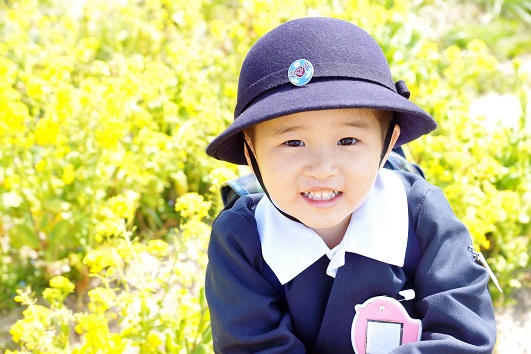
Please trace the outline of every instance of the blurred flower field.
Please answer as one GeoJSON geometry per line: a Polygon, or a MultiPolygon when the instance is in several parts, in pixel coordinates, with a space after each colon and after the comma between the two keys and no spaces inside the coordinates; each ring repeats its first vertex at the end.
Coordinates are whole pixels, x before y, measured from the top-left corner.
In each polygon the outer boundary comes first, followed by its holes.
{"type": "Polygon", "coordinates": [[[203,149],[232,119],[240,63],[253,41],[278,24],[300,16],[333,16],[354,22],[370,32],[383,47],[396,80],[406,80],[413,100],[428,110],[440,124],[436,132],[410,145],[407,154],[423,167],[429,181],[443,189],[456,213],[470,229],[476,248],[485,254],[505,293],[491,289],[496,306],[510,306],[516,289],[530,288],[531,212],[531,41],[529,37],[531,5],[528,1],[508,1],[499,9],[490,1],[443,2],[419,1],[306,0],[296,5],[280,0],[97,0],[72,2],[65,0],[0,0],[0,273],[0,314],[18,314],[0,340],[6,352],[59,353],[211,353],[209,317],[202,289],[210,225],[221,208],[220,184],[248,171],[208,158],[203,149]],[[466,14],[467,26],[455,20],[455,10],[466,14]]]}

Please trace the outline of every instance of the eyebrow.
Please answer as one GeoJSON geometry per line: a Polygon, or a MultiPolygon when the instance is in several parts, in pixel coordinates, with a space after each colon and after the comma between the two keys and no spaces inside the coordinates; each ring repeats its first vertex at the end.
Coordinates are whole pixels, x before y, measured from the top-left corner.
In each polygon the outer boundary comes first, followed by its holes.
{"type": "Polygon", "coordinates": [[[306,130],[307,129],[305,126],[301,125],[296,125],[290,126],[292,125],[288,125],[284,126],[281,126],[276,129],[272,132],[272,135],[280,135],[296,131],[306,130]]]}
{"type": "MultiPolygon", "coordinates": [[[[285,125],[279,127],[273,131],[272,130],[272,135],[277,136],[275,135],[280,135],[292,132],[302,131],[307,130],[307,126],[301,125],[285,125]]],[[[370,124],[364,120],[355,119],[357,120],[350,120],[340,123],[339,127],[344,128],[348,128],[350,127],[360,129],[370,129],[370,124]]]]}
{"type": "Polygon", "coordinates": [[[342,127],[346,127],[344,128],[351,127],[361,129],[368,129],[370,128],[370,124],[364,120],[348,120],[350,121],[343,122],[342,127]]]}

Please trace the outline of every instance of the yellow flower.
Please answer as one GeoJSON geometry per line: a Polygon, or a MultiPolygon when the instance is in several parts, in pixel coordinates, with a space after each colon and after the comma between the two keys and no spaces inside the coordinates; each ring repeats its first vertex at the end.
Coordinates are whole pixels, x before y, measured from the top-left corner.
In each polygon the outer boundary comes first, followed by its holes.
{"type": "Polygon", "coordinates": [[[454,62],[462,59],[462,54],[460,48],[454,45],[451,46],[445,49],[444,53],[450,62],[454,62]]]}
{"type": "Polygon", "coordinates": [[[187,222],[181,225],[180,228],[182,232],[182,236],[184,240],[197,239],[201,239],[207,236],[211,232],[211,227],[205,223],[197,219],[192,219],[187,222]]]}
{"type": "Polygon", "coordinates": [[[497,59],[493,56],[484,54],[485,55],[480,55],[476,60],[478,67],[478,68],[482,68],[484,70],[489,71],[493,71],[497,69],[498,65],[499,64],[497,59]]]}
{"type": "Polygon", "coordinates": [[[211,180],[212,185],[210,190],[213,192],[218,191],[221,185],[226,182],[237,178],[237,175],[233,168],[227,167],[220,167],[212,170],[209,175],[209,179],[211,180]]]}
{"type": "Polygon", "coordinates": [[[433,42],[427,41],[421,45],[420,52],[418,53],[421,59],[422,58],[428,60],[432,60],[434,61],[439,59],[439,52],[437,44],[433,42]]]}
{"type": "Polygon", "coordinates": [[[139,198],[139,194],[133,191],[129,191],[124,195],[119,195],[109,198],[109,207],[113,214],[121,218],[129,219],[133,217],[136,209],[136,204],[139,198]]]}
{"type": "Polygon", "coordinates": [[[174,71],[169,68],[166,64],[160,61],[149,61],[145,67],[144,76],[147,82],[153,83],[157,85],[163,85],[168,86],[176,84],[176,80],[174,71]]]}
{"type": "Polygon", "coordinates": [[[152,348],[156,348],[162,344],[163,342],[161,338],[156,334],[152,332],[153,333],[149,333],[147,337],[147,344],[152,348]]]}
{"type": "Polygon", "coordinates": [[[91,37],[87,37],[81,39],[76,49],[76,56],[80,61],[84,63],[88,63],[92,59],[94,55],[96,50],[100,47],[100,43],[97,38],[91,37]]]}
{"type": "Polygon", "coordinates": [[[36,139],[37,144],[42,145],[55,144],[57,137],[59,133],[60,127],[57,121],[52,118],[48,117],[44,117],[37,122],[35,131],[36,139]]]}
{"type": "Polygon", "coordinates": [[[62,293],[59,289],[47,288],[42,292],[42,294],[43,298],[50,303],[51,307],[53,308],[57,308],[61,307],[61,305],[65,298],[62,293]]]}
{"type": "Polygon", "coordinates": [[[43,79],[53,83],[68,82],[71,77],[71,73],[74,69],[74,58],[66,56],[50,56],[44,60],[44,67],[42,75],[43,79]]]}
{"type": "MultiPolygon", "coordinates": [[[[128,131],[128,124],[121,119],[117,117],[106,117],[100,121],[100,129],[96,131],[96,138],[98,142],[103,148],[108,149],[115,149],[119,142],[128,131]]],[[[117,108],[116,112],[117,113],[121,110],[117,108]]],[[[111,103],[114,105],[115,103],[111,103]]]]}
{"type": "Polygon", "coordinates": [[[110,334],[109,332],[108,323],[107,319],[101,315],[91,314],[77,314],[76,319],[78,323],[75,327],[75,331],[79,334],[84,335],[85,339],[87,343],[86,344],[93,348],[105,348],[107,343],[106,342],[110,334]]]}
{"type": "Polygon", "coordinates": [[[209,23],[210,27],[210,33],[215,37],[219,39],[224,38],[226,37],[228,33],[227,34],[228,27],[227,23],[221,20],[217,19],[215,19],[209,23]]]}
{"type": "Polygon", "coordinates": [[[51,310],[43,306],[39,305],[35,305],[28,308],[23,311],[23,314],[25,318],[24,320],[28,322],[35,321],[40,322],[44,322],[50,319],[52,312],[51,310]]]}
{"type": "MultiPolygon", "coordinates": [[[[2,108],[0,110],[0,135],[17,133],[26,131],[27,129],[25,124],[29,121],[30,117],[29,115],[29,111],[26,105],[16,100],[7,100],[7,102],[5,98],[0,98],[0,104],[2,108]]],[[[15,99],[19,99],[16,96],[15,99]]],[[[15,94],[18,96],[18,93],[15,94]]]]}
{"type": "Polygon", "coordinates": [[[108,237],[121,235],[124,229],[124,225],[120,222],[109,219],[106,219],[96,224],[95,228],[97,235],[99,235],[103,237],[108,237]]]}
{"type": "MultiPolygon", "coordinates": [[[[110,76],[111,74],[111,70],[109,64],[103,61],[99,60],[94,60],[92,63],[91,72],[96,75],[110,76]]],[[[84,80],[89,80],[89,79],[98,81],[94,78],[88,78],[84,80]]]]}
{"type": "Polygon", "coordinates": [[[5,83],[3,84],[11,85],[16,81],[17,75],[17,68],[15,64],[10,60],[4,57],[0,57],[0,82],[5,83]]]}
{"type": "Polygon", "coordinates": [[[196,193],[187,193],[177,199],[175,205],[175,210],[180,213],[181,217],[185,218],[192,218],[201,219],[207,216],[210,208],[211,204],[210,202],[204,201],[204,197],[196,193]]]}
{"type": "Polygon", "coordinates": [[[474,52],[481,53],[485,52],[487,48],[486,44],[482,41],[478,39],[474,39],[467,44],[467,49],[474,52]]]}
{"type": "Polygon", "coordinates": [[[28,306],[32,305],[36,302],[30,289],[28,287],[26,290],[18,289],[16,291],[17,295],[14,298],[15,301],[20,303],[23,305],[28,306]]]}
{"type": "Polygon", "coordinates": [[[4,178],[4,185],[5,189],[9,191],[10,190],[19,186],[21,181],[21,177],[16,174],[14,174],[4,178]]]}
{"type": "Polygon", "coordinates": [[[93,289],[88,292],[88,295],[90,299],[89,308],[92,311],[97,314],[101,314],[107,310],[114,305],[115,299],[115,294],[112,290],[104,288],[99,287],[93,289]]]}
{"type": "Polygon", "coordinates": [[[74,166],[71,164],[67,164],[67,165],[63,167],[63,174],[62,179],[66,186],[70,184],[75,180],[76,174],[74,170],[74,166]]]}
{"type": "Polygon", "coordinates": [[[35,169],[37,172],[41,172],[41,173],[45,171],[47,166],[47,164],[46,160],[42,159],[35,165],[35,169]]]}
{"type": "Polygon", "coordinates": [[[157,257],[165,257],[168,253],[168,245],[165,241],[161,240],[150,240],[148,243],[148,252],[156,256],[157,257]]]}
{"type": "Polygon", "coordinates": [[[83,264],[87,265],[90,269],[90,273],[100,273],[104,269],[108,267],[118,267],[119,258],[117,254],[111,249],[100,249],[91,251],[85,256],[83,260],[83,264]]]}
{"type": "Polygon", "coordinates": [[[75,285],[67,278],[63,276],[56,276],[51,279],[50,279],[49,283],[50,287],[58,289],[64,292],[69,293],[73,292],[75,288],[75,285]]]}

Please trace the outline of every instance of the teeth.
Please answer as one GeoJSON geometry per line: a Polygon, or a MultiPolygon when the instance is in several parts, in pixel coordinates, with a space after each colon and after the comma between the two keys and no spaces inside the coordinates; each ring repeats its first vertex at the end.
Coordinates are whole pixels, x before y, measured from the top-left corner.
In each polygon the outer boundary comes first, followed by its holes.
{"type": "Polygon", "coordinates": [[[309,199],[314,200],[330,200],[336,197],[339,193],[338,191],[324,191],[322,192],[304,192],[303,195],[309,199]]]}

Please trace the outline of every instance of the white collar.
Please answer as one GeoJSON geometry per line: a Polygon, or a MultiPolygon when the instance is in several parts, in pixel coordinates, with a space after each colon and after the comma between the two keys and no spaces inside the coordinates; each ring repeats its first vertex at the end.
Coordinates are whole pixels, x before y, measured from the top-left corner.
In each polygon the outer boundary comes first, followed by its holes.
{"type": "Polygon", "coordinates": [[[275,208],[267,197],[261,199],[256,208],[255,215],[264,259],[283,285],[290,281],[324,255],[328,256],[331,260],[327,270],[329,276],[335,277],[338,268],[344,265],[345,252],[356,253],[382,262],[403,267],[408,237],[408,214],[407,199],[404,185],[398,176],[391,171],[382,169],[378,174],[374,187],[364,202],[353,213],[343,240],[331,250],[320,237],[312,230],[304,225],[288,219],[275,208]]]}

